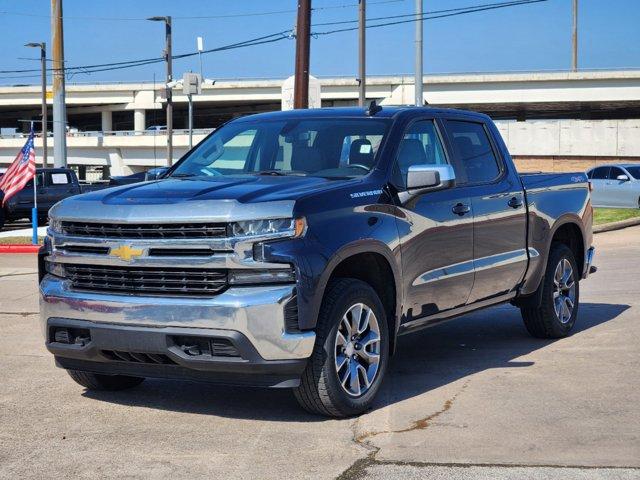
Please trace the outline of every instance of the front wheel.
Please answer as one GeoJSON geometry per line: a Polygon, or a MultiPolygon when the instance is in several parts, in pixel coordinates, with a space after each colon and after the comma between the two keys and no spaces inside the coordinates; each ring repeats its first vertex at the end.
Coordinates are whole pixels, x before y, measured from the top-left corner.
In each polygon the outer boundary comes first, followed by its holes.
{"type": "Polygon", "coordinates": [[[533,308],[520,308],[526,328],[531,335],[538,338],[559,338],[567,336],[573,327],[577,318],[579,303],[579,284],[580,274],[573,253],[565,244],[552,244],[545,273],[539,288],[542,289],[540,306],[533,308]]]}
{"type": "Polygon", "coordinates": [[[300,386],[294,390],[296,398],[302,407],[311,413],[334,417],[344,417],[360,414],[370,407],[383,379],[387,367],[389,351],[389,335],[384,307],[373,288],[366,283],[355,279],[336,279],[328,285],[318,319],[314,351],[302,376],[300,386]]]}

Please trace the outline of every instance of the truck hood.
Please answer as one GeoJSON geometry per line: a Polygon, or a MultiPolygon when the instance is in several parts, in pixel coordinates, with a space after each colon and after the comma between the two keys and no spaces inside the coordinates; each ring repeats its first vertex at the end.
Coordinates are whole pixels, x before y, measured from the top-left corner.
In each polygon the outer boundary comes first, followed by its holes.
{"type": "Polygon", "coordinates": [[[221,222],[260,218],[284,218],[292,216],[294,204],[297,199],[315,192],[343,186],[347,183],[360,183],[361,179],[333,180],[317,177],[285,176],[241,176],[235,177],[213,177],[209,179],[168,179],[146,182],[106,189],[68,198],[54,206],[49,213],[52,218],[73,219],[101,222],[152,222],[169,220],[221,222]]]}

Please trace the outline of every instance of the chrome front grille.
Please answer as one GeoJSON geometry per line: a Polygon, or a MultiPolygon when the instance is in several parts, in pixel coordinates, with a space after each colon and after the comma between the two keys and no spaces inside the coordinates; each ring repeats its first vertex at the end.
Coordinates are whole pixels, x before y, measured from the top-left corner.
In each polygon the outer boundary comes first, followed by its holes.
{"type": "Polygon", "coordinates": [[[61,226],[63,233],[70,236],[104,238],[149,239],[178,239],[201,238],[224,238],[227,234],[227,228],[226,224],[210,223],[142,224],[128,224],[98,223],[63,221],[61,226]]]}
{"type": "Polygon", "coordinates": [[[66,276],[71,282],[72,288],[79,290],[105,292],[140,294],[156,294],[166,296],[196,295],[203,296],[217,294],[227,286],[227,274],[226,270],[140,267],[120,267],[92,265],[92,266],[68,264],[64,267],[66,276]]]}

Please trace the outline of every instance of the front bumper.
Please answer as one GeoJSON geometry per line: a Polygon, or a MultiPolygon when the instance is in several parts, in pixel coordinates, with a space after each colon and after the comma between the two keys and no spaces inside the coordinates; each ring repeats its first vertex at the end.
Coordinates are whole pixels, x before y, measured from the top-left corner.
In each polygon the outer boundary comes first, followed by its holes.
{"type": "Polygon", "coordinates": [[[225,383],[279,386],[294,386],[312,352],[315,340],[315,332],[285,333],[285,305],[294,295],[293,285],[231,288],[211,298],[189,298],[102,294],[70,290],[68,281],[46,274],[40,283],[40,314],[47,347],[56,357],[57,365],[67,368],[111,374],[123,374],[155,377],[221,381],[225,383]],[[220,338],[231,342],[239,353],[239,357],[194,356],[185,354],[172,341],[177,336],[196,336],[200,338],[220,338]],[[91,340],[83,346],[57,342],[51,336],[51,326],[85,329],[89,331],[91,340]],[[105,351],[118,351],[142,354],[162,354],[170,360],[171,364],[159,364],[123,361],[104,354],[105,351]]]}

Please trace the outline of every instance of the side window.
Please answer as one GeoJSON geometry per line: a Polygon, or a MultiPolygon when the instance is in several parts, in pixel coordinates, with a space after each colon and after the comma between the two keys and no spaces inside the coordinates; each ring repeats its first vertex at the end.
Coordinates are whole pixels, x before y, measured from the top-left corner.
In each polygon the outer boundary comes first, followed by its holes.
{"type": "Polygon", "coordinates": [[[406,185],[407,174],[410,166],[415,165],[434,164],[432,165],[446,164],[447,162],[441,142],[436,130],[433,120],[422,120],[411,124],[405,133],[399,147],[394,172],[394,177],[397,183],[402,186],[406,185]]]}
{"type": "Polygon", "coordinates": [[[446,129],[452,144],[454,157],[454,169],[458,170],[456,176],[467,179],[467,183],[480,183],[489,182],[496,179],[501,173],[500,167],[483,124],[474,122],[453,120],[446,120],[446,129]],[[459,169],[464,169],[464,175],[460,175],[459,169]]]}
{"type": "Polygon", "coordinates": [[[593,172],[592,179],[606,179],[608,175],[609,167],[597,167],[593,172]]]}
{"type": "Polygon", "coordinates": [[[612,179],[616,180],[619,175],[625,175],[625,172],[621,169],[617,167],[611,167],[608,177],[610,178],[608,179],[612,179]]]}
{"type": "Polygon", "coordinates": [[[51,185],[66,185],[70,183],[69,173],[64,172],[57,172],[53,173],[47,173],[48,179],[48,183],[51,185]]]}

